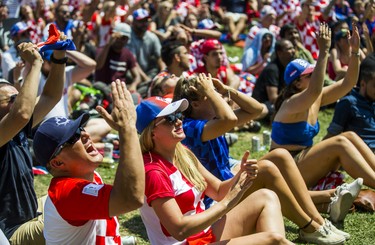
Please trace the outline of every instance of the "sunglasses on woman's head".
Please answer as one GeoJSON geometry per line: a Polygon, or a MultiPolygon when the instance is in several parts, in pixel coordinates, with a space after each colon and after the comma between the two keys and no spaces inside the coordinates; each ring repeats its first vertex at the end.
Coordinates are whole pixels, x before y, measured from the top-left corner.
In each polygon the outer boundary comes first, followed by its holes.
{"type": "Polygon", "coordinates": [[[180,120],[182,121],[184,117],[182,113],[181,112],[177,112],[166,116],[161,120],[155,124],[155,127],[159,125],[165,121],[166,121],[171,125],[175,124],[178,121],[176,120],[180,120]]]}
{"type": "Polygon", "coordinates": [[[69,145],[73,145],[79,140],[81,136],[81,132],[84,131],[85,131],[83,127],[79,127],[75,132],[72,137],[71,137],[62,145],[54,152],[50,159],[50,160],[54,158],[61,153],[62,149],[66,146],[69,145]]]}

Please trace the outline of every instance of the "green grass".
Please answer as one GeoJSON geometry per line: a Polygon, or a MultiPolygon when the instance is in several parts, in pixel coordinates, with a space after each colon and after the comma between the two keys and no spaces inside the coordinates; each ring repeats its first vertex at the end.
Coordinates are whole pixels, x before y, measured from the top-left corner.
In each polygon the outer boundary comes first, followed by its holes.
{"type": "MultiPolygon", "coordinates": [[[[352,245],[375,244],[375,218],[374,214],[355,212],[348,215],[344,223],[344,230],[350,233],[352,237],[346,244],[352,245]]],[[[150,244],[148,240],[146,232],[138,210],[119,217],[121,227],[119,232],[123,235],[133,235],[137,237],[139,242],[138,244],[150,244]]],[[[258,134],[261,138],[261,133],[257,134],[242,132],[237,134],[239,135],[239,141],[230,148],[231,155],[236,158],[240,159],[244,151],[251,149],[251,137],[258,134]]],[[[320,141],[326,133],[326,129],[332,117],[333,111],[331,108],[320,112],[319,117],[321,128],[319,135],[315,139],[316,141],[320,141]]],[[[35,176],[35,188],[38,196],[46,195],[51,176],[49,175],[43,176],[35,176]]],[[[297,240],[298,236],[298,227],[291,222],[285,219],[285,223],[287,232],[287,238],[297,244],[302,244],[297,240]]],[[[112,183],[116,169],[100,167],[98,171],[106,183],[112,183]]],[[[252,158],[258,158],[264,155],[267,151],[261,151],[263,152],[252,153],[252,158]]],[[[266,129],[270,129],[264,126],[260,132],[266,129]]]]}

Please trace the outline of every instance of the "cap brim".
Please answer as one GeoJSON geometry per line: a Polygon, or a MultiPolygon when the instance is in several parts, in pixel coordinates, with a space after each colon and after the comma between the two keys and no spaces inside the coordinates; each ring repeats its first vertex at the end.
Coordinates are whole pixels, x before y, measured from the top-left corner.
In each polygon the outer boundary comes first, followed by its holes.
{"type": "Polygon", "coordinates": [[[315,65],[311,65],[305,69],[301,74],[302,75],[309,74],[313,72],[315,68],[315,65]]]}
{"type": "Polygon", "coordinates": [[[88,121],[90,117],[91,116],[87,113],[83,113],[82,115],[75,120],[70,124],[66,126],[69,127],[69,130],[65,131],[67,132],[64,136],[60,143],[56,148],[57,149],[62,145],[66,143],[75,133],[78,128],[85,125],[88,121]]]}
{"type": "Polygon", "coordinates": [[[173,102],[165,107],[156,117],[161,117],[172,114],[173,113],[177,111],[185,111],[188,107],[189,103],[186,99],[183,99],[173,102]]]}

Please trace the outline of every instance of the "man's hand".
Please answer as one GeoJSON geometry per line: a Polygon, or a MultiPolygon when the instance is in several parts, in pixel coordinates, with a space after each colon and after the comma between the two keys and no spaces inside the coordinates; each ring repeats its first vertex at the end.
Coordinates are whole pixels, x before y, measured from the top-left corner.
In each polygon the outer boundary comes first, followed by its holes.
{"type": "Polygon", "coordinates": [[[126,128],[130,125],[135,125],[136,121],[136,114],[134,105],[132,97],[130,93],[127,89],[125,83],[118,79],[111,84],[112,93],[113,105],[112,113],[110,114],[101,106],[97,106],[97,110],[100,114],[112,128],[118,131],[122,128],[126,128]]]}
{"type": "Polygon", "coordinates": [[[17,47],[20,56],[24,62],[31,64],[35,62],[36,61],[43,61],[41,55],[40,55],[36,45],[35,45],[31,43],[22,43],[17,46],[17,47]]]}

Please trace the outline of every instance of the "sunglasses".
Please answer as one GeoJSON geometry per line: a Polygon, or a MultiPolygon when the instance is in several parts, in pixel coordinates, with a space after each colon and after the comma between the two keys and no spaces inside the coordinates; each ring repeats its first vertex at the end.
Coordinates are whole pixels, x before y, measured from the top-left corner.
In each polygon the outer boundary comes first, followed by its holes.
{"type": "Polygon", "coordinates": [[[79,140],[81,136],[81,132],[84,131],[85,131],[83,127],[79,127],[75,132],[72,137],[71,137],[63,144],[58,148],[55,151],[52,155],[50,159],[51,160],[61,153],[61,152],[65,146],[69,145],[73,145],[79,140]]]}
{"type": "Polygon", "coordinates": [[[174,113],[164,117],[163,119],[155,124],[155,128],[156,127],[161,124],[165,121],[167,121],[170,125],[174,125],[177,121],[177,120],[181,120],[182,121],[184,117],[182,113],[181,112],[177,112],[175,113],[174,113]]]}
{"type": "Polygon", "coordinates": [[[7,101],[9,103],[14,103],[15,100],[18,94],[14,94],[12,95],[6,99],[0,100],[3,101],[7,101]]]}

